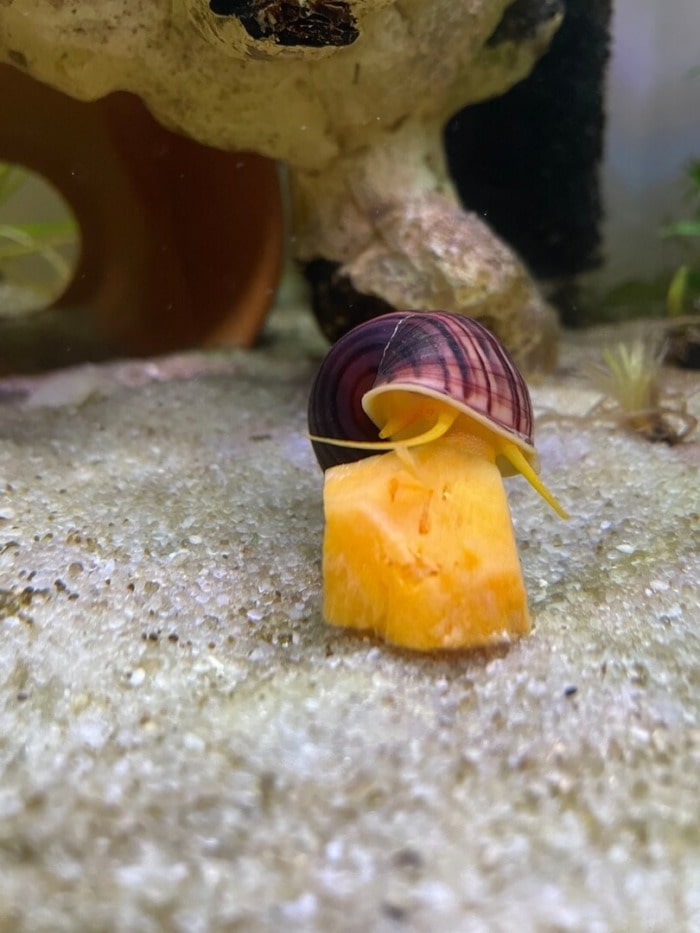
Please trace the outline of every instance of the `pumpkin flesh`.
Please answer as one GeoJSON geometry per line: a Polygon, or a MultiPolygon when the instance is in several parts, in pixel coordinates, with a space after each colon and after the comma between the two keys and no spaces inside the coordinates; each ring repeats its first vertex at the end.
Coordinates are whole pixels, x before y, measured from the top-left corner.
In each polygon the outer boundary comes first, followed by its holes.
{"type": "Polygon", "coordinates": [[[419,650],[470,648],[509,641],[530,631],[526,595],[504,488],[492,448],[481,439],[453,433],[420,447],[394,451],[330,468],[325,474],[324,493],[325,530],[323,555],[324,617],[332,625],[368,630],[397,645],[419,650]]]}

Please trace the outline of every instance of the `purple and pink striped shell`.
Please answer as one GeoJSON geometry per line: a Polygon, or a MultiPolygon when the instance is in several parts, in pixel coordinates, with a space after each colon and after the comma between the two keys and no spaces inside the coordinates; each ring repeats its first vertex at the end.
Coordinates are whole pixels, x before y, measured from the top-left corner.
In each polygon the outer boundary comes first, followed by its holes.
{"type": "MultiPolygon", "coordinates": [[[[450,312],[401,311],[386,314],[359,325],[332,346],[322,363],[311,388],[308,412],[309,434],[330,438],[364,441],[378,441],[378,429],[363,409],[363,398],[371,391],[385,387],[425,393],[445,399],[471,418],[518,445],[529,461],[537,464],[532,436],[533,424],[532,405],[527,387],[513,360],[497,339],[482,325],[472,319],[450,312]]],[[[323,469],[371,455],[371,451],[342,448],[313,441],[316,458],[323,469]]]]}

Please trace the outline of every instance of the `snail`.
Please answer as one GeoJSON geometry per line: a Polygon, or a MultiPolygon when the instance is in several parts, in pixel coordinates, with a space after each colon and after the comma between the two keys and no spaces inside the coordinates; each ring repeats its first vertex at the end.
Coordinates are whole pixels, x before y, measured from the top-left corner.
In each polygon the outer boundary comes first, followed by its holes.
{"type": "Polygon", "coordinates": [[[427,444],[453,431],[481,440],[503,475],[521,474],[561,517],[566,518],[566,512],[538,477],[539,461],[533,442],[532,402],[525,381],[507,351],[481,323],[461,315],[443,311],[425,312],[404,311],[389,313],[357,326],[337,342],[327,354],[312,385],[308,411],[309,435],[319,464],[324,469],[384,451],[427,444]]]}
{"type": "Polygon", "coordinates": [[[537,477],[538,463],[532,440],[533,415],[529,392],[513,361],[493,335],[476,321],[449,312],[392,312],[355,327],[330,349],[312,385],[309,407],[309,436],[324,474],[323,615],[329,624],[374,632],[387,641],[414,650],[470,648],[509,641],[530,631],[526,592],[501,475],[520,472],[563,518],[567,514],[537,477]]]}

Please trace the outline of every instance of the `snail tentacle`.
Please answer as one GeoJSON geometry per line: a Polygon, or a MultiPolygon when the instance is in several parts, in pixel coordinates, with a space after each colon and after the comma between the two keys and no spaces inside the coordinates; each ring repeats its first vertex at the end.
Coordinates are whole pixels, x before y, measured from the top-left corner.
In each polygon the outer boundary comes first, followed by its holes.
{"type": "Polygon", "coordinates": [[[561,518],[568,520],[569,516],[554,496],[541,481],[517,445],[511,442],[503,442],[499,446],[498,453],[505,457],[517,472],[520,473],[561,518]]]}
{"type": "MultiPolygon", "coordinates": [[[[395,450],[399,447],[413,447],[429,443],[445,435],[453,425],[459,413],[455,411],[442,410],[437,416],[433,425],[425,431],[412,437],[390,440],[366,441],[337,439],[313,435],[309,435],[309,439],[313,442],[364,450],[377,451],[395,450]]],[[[402,430],[406,424],[402,424],[397,430],[402,430]]]]}

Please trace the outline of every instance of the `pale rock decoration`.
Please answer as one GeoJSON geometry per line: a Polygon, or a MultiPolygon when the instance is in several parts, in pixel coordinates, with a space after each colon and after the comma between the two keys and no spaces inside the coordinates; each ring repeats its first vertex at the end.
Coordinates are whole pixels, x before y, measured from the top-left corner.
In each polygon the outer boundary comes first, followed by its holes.
{"type": "Polygon", "coordinates": [[[338,276],[360,293],[376,296],[396,307],[422,309],[438,307],[480,318],[492,327],[527,368],[548,366],[556,342],[556,320],[518,259],[477,216],[462,209],[447,173],[441,144],[444,121],[464,105],[498,95],[526,76],[545,50],[561,19],[560,4],[543,0],[297,0],[0,0],[0,59],[79,99],[91,100],[121,89],[138,94],[162,124],[218,148],[258,151],[288,164],[293,208],[292,244],[295,256],[302,261],[330,260],[338,276]]]}

